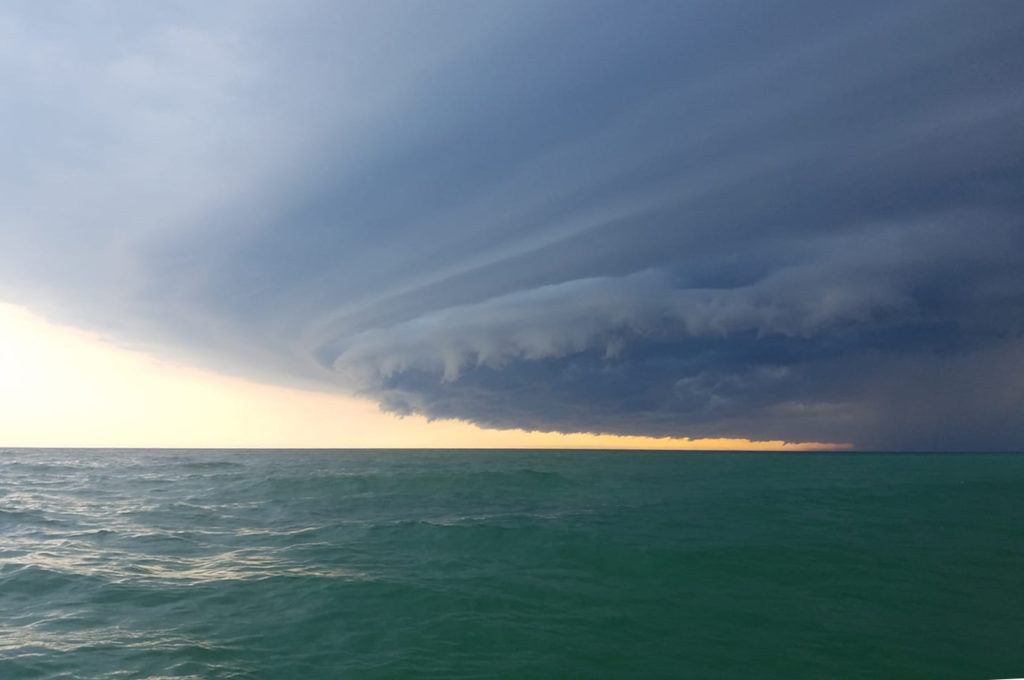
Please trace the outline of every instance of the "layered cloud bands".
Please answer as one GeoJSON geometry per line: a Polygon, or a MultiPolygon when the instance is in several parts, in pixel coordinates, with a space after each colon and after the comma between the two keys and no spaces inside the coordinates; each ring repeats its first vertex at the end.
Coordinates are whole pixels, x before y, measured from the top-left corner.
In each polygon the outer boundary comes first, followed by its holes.
{"type": "Polygon", "coordinates": [[[395,412],[466,418],[488,426],[655,435],[715,436],[728,431],[742,436],[811,439],[847,438],[907,448],[961,440],[996,442],[1019,427],[1013,414],[1022,401],[1024,302],[1016,291],[1024,290],[1024,276],[1017,264],[1020,237],[1002,221],[964,214],[960,219],[976,228],[965,235],[956,227],[890,225],[826,240],[806,263],[789,264],[744,285],[690,288],[668,270],[566,282],[500,296],[475,304],[454,306],[387,327],[368,330],[343,339],[331,364],[345,383],[371,395],[395,412]],[[963,423],[981,421],[986,428],[968,429],[963,423]]]}
{"type": "Polygon", "coordinates": [[[861,3],[539,2],[452,4],[308,2],[182,3],[169,10],[138,8],[108,16],[85,4],[60,15],[28,2],[0,12],[2,103],[12,134],[0,174],[0,295],[58,318],[227,371],[369,396],[391,411],[457,418],[495,427],[623,434],[851,442],[873,448],[1024,448],[1024,80],[1024,6],[1017,2],[870,1],[861,3]]]}

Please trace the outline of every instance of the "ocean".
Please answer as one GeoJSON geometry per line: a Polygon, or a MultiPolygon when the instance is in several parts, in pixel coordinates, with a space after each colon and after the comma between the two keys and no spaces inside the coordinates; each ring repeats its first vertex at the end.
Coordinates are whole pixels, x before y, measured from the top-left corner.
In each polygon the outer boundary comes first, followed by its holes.
{"type": "Polygon", "coordinates": [[[825,454],[532,451],[307,451],[55,450],[0,449],[0,678],[193,680],[359,678],[861,678],[980,679],[1024,676],[1024,454],[825,454]]]}

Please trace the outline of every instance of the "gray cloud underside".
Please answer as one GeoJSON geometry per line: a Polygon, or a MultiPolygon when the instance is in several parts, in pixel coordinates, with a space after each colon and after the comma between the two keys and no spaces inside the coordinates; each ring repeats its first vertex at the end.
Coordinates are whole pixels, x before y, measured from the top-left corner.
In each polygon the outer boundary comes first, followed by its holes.
{"type": "Polygon", "coordinates": [[[114,21],[83,4],[55,19],[29,3],[0,16],[0,74],[13,85],[0,96],[11,144],[0,172],[0,294],[68,320],[228,370],[365,394],[396,412],[460,418],[496,427],[637,434],[843,441],[878,448],[1022,448],[1024,441],[1024,68],[1024,7],[1014,2],[644,3],[319,4],[223,3],[214,11],[188,3],[160,12],[124,5],[114,21]]]}

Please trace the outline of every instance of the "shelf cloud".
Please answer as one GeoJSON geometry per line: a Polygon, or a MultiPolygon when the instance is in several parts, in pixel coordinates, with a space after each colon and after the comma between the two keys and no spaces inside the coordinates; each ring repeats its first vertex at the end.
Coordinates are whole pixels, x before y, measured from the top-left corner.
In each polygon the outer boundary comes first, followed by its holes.
{"type": "Polygon", "coordinates": [[[860,447],[913,449],[1024,447],[1024,229],[1024,6],[1016,2],[856,2],[563,2],[478,3],[185,2],[166,6],[13,3],[0,10],[0,70],[5,154],[0,163],[0,296],[129,343],[227,371],[370,397],[391,411],[461,419],[491,427],[643,435],[851,442],[860,447]]]}

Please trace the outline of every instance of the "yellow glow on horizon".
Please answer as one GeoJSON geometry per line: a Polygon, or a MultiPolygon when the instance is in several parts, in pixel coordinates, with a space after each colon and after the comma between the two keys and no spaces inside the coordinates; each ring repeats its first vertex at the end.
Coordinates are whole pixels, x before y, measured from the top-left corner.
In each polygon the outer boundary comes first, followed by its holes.
{"type": "Polygon", "coordinates": [[[154,358],[142,352],[124,349],[89,333],[49,323],[22,308],[0,302],[0,446],[105,447],[374,448],[564,448],[746,450],[809,450],[850,448],[846,445],[734,439],[681,439],[490,430],[455,420],[431,421],[419,416],[400,417],[380,412],[375,403],[346,396],[276,386],[223,375],[154,358]]]}

